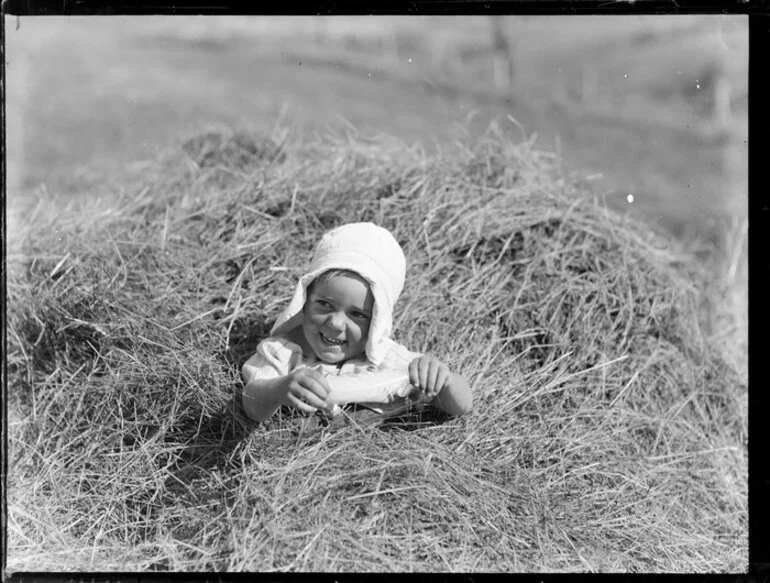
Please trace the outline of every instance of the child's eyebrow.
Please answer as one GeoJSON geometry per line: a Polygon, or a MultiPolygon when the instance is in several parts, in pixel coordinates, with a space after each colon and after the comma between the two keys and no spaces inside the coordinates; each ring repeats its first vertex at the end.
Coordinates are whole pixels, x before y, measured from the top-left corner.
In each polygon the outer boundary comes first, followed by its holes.
{"type": "Polygon", "coordinates": [[[334,303],[334,298],[330,296],[326,295],[314,291],[312,292],[311,292],[310,296],[316,299],[319,299],[333,303],[334,303]]]}

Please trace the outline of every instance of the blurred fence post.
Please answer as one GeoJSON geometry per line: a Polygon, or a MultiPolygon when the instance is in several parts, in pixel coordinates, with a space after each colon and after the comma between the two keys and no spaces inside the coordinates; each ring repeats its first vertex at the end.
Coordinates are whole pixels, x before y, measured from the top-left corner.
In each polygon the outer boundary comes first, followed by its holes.
{"type": "Polygon", "coordinates": [[[514,71],[514,64],[513,45],[506,32],[503,25],[504,21],[502,16],[490,16],[493,54],[492,58],[493,76],[493,81],[495,89],[501,91],[508,91],[513,87],[514,71]]]}

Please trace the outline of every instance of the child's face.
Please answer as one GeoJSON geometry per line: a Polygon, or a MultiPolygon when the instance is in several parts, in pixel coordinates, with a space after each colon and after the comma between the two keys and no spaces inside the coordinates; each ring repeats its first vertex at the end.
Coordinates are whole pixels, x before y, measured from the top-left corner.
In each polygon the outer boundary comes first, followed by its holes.
{"type": "Polygon", "coordinates": [[[339,363],[362,354],[365,350],[372,314],[374,302],[372,294],[366,281],[353,273],[336,275],[330,279],[317,281],[312,284],[304,308],[303,332],[306,340],[319,359],[328,363],[339,363]]]}

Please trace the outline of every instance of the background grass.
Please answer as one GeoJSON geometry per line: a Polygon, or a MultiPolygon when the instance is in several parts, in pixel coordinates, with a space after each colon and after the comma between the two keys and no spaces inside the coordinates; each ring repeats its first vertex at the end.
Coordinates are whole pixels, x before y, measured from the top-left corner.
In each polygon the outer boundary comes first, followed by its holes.
{"type": "Polygon", "coordinates": [[[747,568],[746,450],[746,385],[700,331],[696,285],[705,276],[685,250],[639,223],[579,197],[554,156],[509,140],[495,124],[481,137],[435,156],[391,138],[369,138],[350,132],[292,137],[217,129],[191,136],[123,182],[124,195],[109,199],[72,200],[64,213],[39,205],[26,228],[28,235],[9,273],[9,529],[8,570],[630,571],[723,572],[747,568]],[[406,251],[410,272],[396,312],[397,338],[415,350],[432,350],[471,380],[476,408],[467,418],[446,420],[418,412],[380,427],[351,421],[325,428],[287,410],[261,426],[246,421],[238,407],[239,368],[276,317],[320,234],[330,227],[355,220],[373,220],[391,229],[406,251]]]}
{"type": "Polygon", "coordinates": [[[6,19],[8,94],[8,186],[9,570],[300,570],[741,571],[747,564],[746,437],[747,222],[745,217],[746,19],[698,18],[512,19],[517,79],[508,91],[491,84],[489,23],[485,18],[453,19],[20,19],[6,19]],[[277,316],[319,235],[330,226],[364,218],[392,228],[406,249],[411,271],[397,314],[398,338],[414,350],[434,350],[471,379],[477,408],[470,418],[448,421],[421,413],[380,428],[351,423],[325,428],[287,412],[262,427],[249,424],[238,409],[238,369],[277,316]],[[719,127],[711,116],[713,71],[721,69],[733,86],[731,126],[719,127]]]}

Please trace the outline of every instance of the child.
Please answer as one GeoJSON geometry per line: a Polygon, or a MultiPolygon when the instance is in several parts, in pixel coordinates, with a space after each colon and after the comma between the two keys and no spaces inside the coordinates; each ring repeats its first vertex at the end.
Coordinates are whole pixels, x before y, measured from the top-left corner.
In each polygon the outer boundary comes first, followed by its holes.
{"type": "Polygon", "coordinates": [[[472,400],[468,382],[435,357],[411,352],[390,338],[393,307],[403,288],[406,263],[402,249],[389,231],[370,223],[354,223],[341,226],[326,233],[317,246],[308,272],[300,278],[289,305],[276,321],[269,337],[258,345],[256,353],[243,365],[243,407],[250,418],[260,421],[270,418],[281,405],[290,405],[309,414],[319,410],[329,413],[337,410],[332,399],[332,386],[339,375],[351,376],[361,384],[361,399],[350,398],[384,414],[393,414],[405,410],[406,396],[432,404],[449,415],[461,415],[471,410],[472,400]],[[399,371],[405,381],[406,391],[398,391],[398,398],[380,399],[375,403],[365,403],[372,393],[365,388],[372,378],[389,374],[398,376],[399,371]]]}

